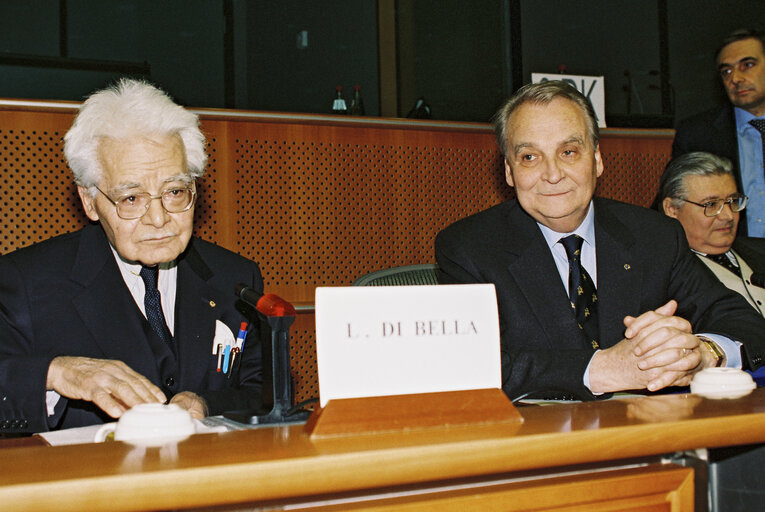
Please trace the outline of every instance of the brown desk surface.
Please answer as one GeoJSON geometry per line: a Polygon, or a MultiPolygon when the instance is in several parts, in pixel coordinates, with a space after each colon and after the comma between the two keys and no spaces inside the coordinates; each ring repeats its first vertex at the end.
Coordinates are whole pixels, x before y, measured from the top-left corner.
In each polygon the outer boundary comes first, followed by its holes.
{"type": "Polygon", "coordinates": [[[601,402],[520,407],[525,423],[513,425],[439,429],[430,431],[326,440],[312,442],[300,425],[195,436],[176,445],[144,449],[117,442],[71,446],[7,448],[2,451],[3,461],[0,472],[0,501],[4,508],[36,509],[47,507],[59,510],[110,509],[138,509],[175,508],[274,499],[511,472],[663,454],[683,450],[765,442],[765,389],[757,389],[750,396],[735,400],[706,400],[691,394],[633,398],[601,402]]]}

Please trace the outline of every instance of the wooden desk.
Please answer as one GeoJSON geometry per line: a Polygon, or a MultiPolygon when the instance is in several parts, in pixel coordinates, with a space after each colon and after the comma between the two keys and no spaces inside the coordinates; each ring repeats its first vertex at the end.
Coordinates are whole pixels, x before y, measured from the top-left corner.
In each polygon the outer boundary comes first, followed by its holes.
{"type": "Polygon", "coordinates": [[[144,449],[117,442],[74,446],[9,448],[2,451],[3,461],[0,472],[0,500],[3,510],[148,510],[219,506],[240,503],[272,506],[345,497],[356,501],[362,496],[434,488],[433,494],[385,495],[385,499],[352,504],[328,503],[325,510],[341,509],[388,510],[494,510],[561,509],[570,510],[693,510],[693,470],[666,463],[659,456],[677,451],[765,442],[765,390],[759,389],[749,396],[738,400],[711,401],[691,395],[632,398],[605,402],[522,407],[523,424],[358,437],[312,442],[300,425],[196,436],[176,445],[144,449]]]}

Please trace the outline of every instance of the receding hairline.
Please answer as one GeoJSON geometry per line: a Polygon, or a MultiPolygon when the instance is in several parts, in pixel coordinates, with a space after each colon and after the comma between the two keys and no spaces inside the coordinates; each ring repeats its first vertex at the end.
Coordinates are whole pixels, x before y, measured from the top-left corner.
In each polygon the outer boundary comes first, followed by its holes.
{"type": "MultiPolygon", "coordinates": [[[[539,107],[548,107],[557,100],[564,101],[571,105],[577,113],[578,118],[582,125],[583,131],[582,135],[575,133],[568,134],[568,138],[557,142],[561,145],[573,143],[578,143],[586,146],[591,145],[594,151],[599,148],[599,144],[591,139],[588,113],[575,101],[564,96],[554,96],[550,98],[530,98],[517,105],[507,116],[505,122],[509,129],[514,116],[518,114],[524,106],[539,107]]],[[[519,150],[528,147],[535,147],[534,143],[522,141],[511,147],[509,145],[509,137],[516,131],[507,129],[508,142],[508,149],[512,150],[514,154],[518,154],[519,150]]]]}

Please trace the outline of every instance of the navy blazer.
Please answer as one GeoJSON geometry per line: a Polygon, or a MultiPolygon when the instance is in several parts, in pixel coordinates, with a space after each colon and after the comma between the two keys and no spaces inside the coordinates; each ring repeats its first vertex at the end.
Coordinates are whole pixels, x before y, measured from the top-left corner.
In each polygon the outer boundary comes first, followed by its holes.
{"type": "MultiPolygon", "coordinates": [[[[441,283],[495,283],[500,317],[503,388],[510,398],[537,392],[566,392],[585,398],[594,398],[584,385],[582,379],[593,352],[580,334],[568,297],[549,248],[536,222],[513,199],[453,224],[437,235],[435,247],[441,283]]],[[[623,340],[625,315],[637,316],[675,299],[680,303],[677,315],[691,321],[695,332],[719,333],[745,343],[748,367],[759,368],[765,355],[765,321],[737,294],[727,289],[690,251],[681,224],[654,211],[597,197],[594,201],[600,344],[605,349],[623,340]]]]}
{"type": "Polygon", "coordinates": [[[262,277],[256,264],[227,250],[194,237],[178,262],[174,339],[178,356],[153,332],[126,286],[100,225],[90,225],[79,231],[63,235],[0,257],[0,431],[34,432],[100,423],[113,420],[90,402],[62,398],[52,425],[45,406],[47,368],[54,357],[61,355],[120,360],[161,388],[169,398],[180,391],[192,391],[206,399],[212,415],[226,410],[257,408],[262,400],[261,352],[257,315],[237,300],[233,287],[241,282],[262,291],[262,277]],[[217,319],[225,323],[236,334],[243,320],[250,323],[239,370],[230,378],[216,371],[217,362],[211,351],[217,319]]]}

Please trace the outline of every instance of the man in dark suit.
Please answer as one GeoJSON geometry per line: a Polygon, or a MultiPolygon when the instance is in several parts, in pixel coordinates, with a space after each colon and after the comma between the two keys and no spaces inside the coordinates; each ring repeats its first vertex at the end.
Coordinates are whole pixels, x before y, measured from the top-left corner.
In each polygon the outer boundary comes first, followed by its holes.
{"type": "Polygon", "coordinates": [[[765,288],[758,285],[753,277],[756,273],[765,276],[765,239],[736,236],[738,222],[747,205],[748,197],[738,192],[732,170],[732,164],[728,159],[705,152],[691,152],[673,159],[667,166],[661,178],[657,202],[662,213],[677,220],[682,224],[690,247],[704,264],[714,273],[723,284],[742,295],[756,311],[765,316],[765,288]]]}
{"type": "Polygon", "coordinates": [[[65,154],[72,169],[84,209],[94,225],[0,257],[0,431],[34,432],[100,423],[118,417],[135,404],[168,401],[187,409],[195,419],[233,409],[256,408],[261,401],[262,375],[256,318],[235,301],[234,286],[240,281],[262,291],[262,278],[256,264],[224,249],[192,237],[196,179],[203,174],[206,162],[205,142],[195,115],[172,102],[163,92],[144,82],[123,79],[116,86],[92,94],[84,103],[65,139],[65,154]],[[235,338],[243,322],[250,322],[242,354],[228,372],[219,372],[214,352],[223,335],[235,338]]]}
{"type": "Polygon", "coordinates": [[[597,178],[603,171],[596,118],[589,101],[576,90],[560,81],[523,86],[500,110],[495,119],[498,140],[505,158],[506,178],[518,197],[446,227],[436,238],[436,255],[443,283],[494,283],[497,291],[502,341],[503,389],[512,398],[534,393],[563,393],[591,399],[614,391],[638,389],[658,390],[668,386],[687,385],[696,371],[709,366],[761,366],[765,353],[764,322],[740,296],[727,289],[690,253],[681,225],[647,209],[593,197],[597,178]]]}
{"type": "Polygon", "coordinates": [[[727,158],[732,161],[737,187],[751,199],[746,214],[742,218],[739,227],[739,234],[765,238],[765,174],[763,170],[763,140],[765,128],[765,39],[760,31],[750,29],[736,30],[724,39],[715,56],[721,79],[730,103],[684,120],[678,125],[672,149],[673,158],[689,152],[703,151],[727,158]]]}

